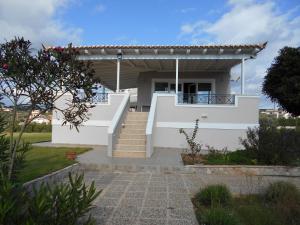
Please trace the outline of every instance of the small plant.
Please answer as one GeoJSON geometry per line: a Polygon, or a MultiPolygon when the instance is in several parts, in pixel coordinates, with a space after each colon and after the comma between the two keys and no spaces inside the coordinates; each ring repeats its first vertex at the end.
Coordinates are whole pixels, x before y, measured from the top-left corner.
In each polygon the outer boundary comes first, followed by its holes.
{"type": "Polygon", "coordinates": [[[228,205],[232,202],[232,196],[228,188],[224,185],[210,185],[205,188],[198,193],[196,195],[194,199],[196,202],[202,204],[206,206],[218,206],[223,205],[221,206],[228,205]]]}
{"type": "Polygon", "coordinates": [[[96,190],[93,181],[90,187],[86,186],[84,183],[83,175],[77,175],[73,177],[69,173],[69,183],[62,183],[51,186],[44,184],[42,184],[39,189],[34,189],[31,194],[26,191],[24,187],[13,183],[8,179],[2,176],[2,185],[0,185],[0,224],[11,225],[21,224],[40,225],[77,225],[79,220],[81,225],[94,225],[92,217],[88,214],[92,206],[92,202],[97,198],[100,192],[96,190]]]}
{"type": "Polygon", "coordinates": [[[278,182],[277,182],[270,184],[265,193],[265,199],[267,202],[278,203],[284,201],[292,201],[297,200],[295,201],[300,201],[300,192],[294,184],[288,182],[280,181],[278,182]]]}
{"type": "Polygon", "coordinates": [[[280,181],[270,185],[267,189],[264,197],[267,202],[267,203],[271,203],[270,205],[278,215],[280,215],[281,220],[290,225],[296,225],[300,224],[300,192],[294,184],[286,182],[280,181]]]}
{"type": "Polygon", "coordinates": [[[204,212],[202,216],[200,216],[201,225],[235,225],[239,224],[238,219],[229,211],[225,209],[221,208],[213,208],[204,212]]]}
{"type": "Polygon", "coordinates": [[[196,119],[195,124],[195,126],[191,137],[189,137],[189,136],[183,128],[179,129],[179,133],[184,135],[189,146],[189,154],[192,158],[194,162],[195,161],[195,157],[200,154],[202,147],[202,145],[196,142],[195,139],[197,135],[199,126],[199,119],[196,119]]]}

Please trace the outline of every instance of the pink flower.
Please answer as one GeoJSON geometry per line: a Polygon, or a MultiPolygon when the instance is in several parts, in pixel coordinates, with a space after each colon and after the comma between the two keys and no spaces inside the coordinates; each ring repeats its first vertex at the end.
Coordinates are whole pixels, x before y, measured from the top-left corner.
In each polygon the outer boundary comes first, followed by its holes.
{"type": "Polygon", "coordinates": [[[9,64],[3,64],[2,68],[5,70],[7,70],[9,66],[7,65],[9,64]]]}

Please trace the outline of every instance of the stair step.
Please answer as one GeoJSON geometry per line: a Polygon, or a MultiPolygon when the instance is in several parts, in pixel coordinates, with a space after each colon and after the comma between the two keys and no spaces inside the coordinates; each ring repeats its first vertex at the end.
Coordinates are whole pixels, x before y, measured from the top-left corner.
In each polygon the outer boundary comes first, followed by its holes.
{"type": "Polygon", "coordinates": [[[145,151],[146,147],[144,143],[144,145],[134,145],[130,144],[132,145],[124,144],[116,144],[116,149],[115,147],[116,152],[118,150],[133,151],[145,151]]]}
{"type": "Polygon", "coordinates": [[[146,158],[146,152],[144,151],[126,151],[120,150],[116,150],[114,151],[113,152],[113,157],[128,158],[146,158]]]}
{"type": "Polygon", "coordinates": [[[141,129],[145,130],[146,128],[146,124],[126,124],[126,122],[122,128],[124,129],[128,128],[126,129],[141,129]]]}
{"type": "Polygon", "coordinates": [[[126,121],[125,119],[125,124],[147,124],[147,120],[137,120],[127,119],[126,121]]]}
{"type": "Polygon", "coordinates": [[[120,138],[119,140],[118,138],[118,144],[131,145],[144,145],[146,144],[146,140],[144,139],[124,139],[120,138]]]}
{"type": "Polygon", "coordinates": [[[142,115],[136,114],[127,114],[127,117],[125,118],[130,119],[144,120],[148,118],[148,114],[140,114],[142,115]]]}
{"type": "Polygon", "coordinates": [[[121,130],[121,134],[141,134],[145,135],[145,129],[134,129],[130,128],[126,127],[128,128],[122,128],[121,130]]]}
{"type": "Polygon", "coordinates": [[[118,138],[123,139],[141,139],[146,140],[146,138],[145,134],[140,134],[124,133],[120,133],[120,137],[118,138]]]}

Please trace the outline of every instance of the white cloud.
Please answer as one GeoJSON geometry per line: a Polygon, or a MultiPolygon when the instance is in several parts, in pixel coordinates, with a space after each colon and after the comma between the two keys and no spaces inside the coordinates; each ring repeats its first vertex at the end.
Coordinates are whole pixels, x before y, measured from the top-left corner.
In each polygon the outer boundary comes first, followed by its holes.
{"type": "Polygon", "coordinates": [[[177,11],[177,12],[185,14],[186,13],[188,13],[196,10],[196,8],[192,7],[188,7],[190,8],[185,8],[178,10],[177,11]]]}
{"type": "Polygon", "coordinates": [[[196,21],[192,23],[182,25],[179,37],[187,39],[194,44],[202,44],[205,42],[229,44],[261,43],[268,41],[267,48],[261,52],[255,60],[246,62],[246,92],[258,94],[261,92],[261,83],[267,69],[278,52],[279,49],[285,46],[290,46],[295,47],[300,46],[300,17],[294,14],[299,11],[299,6],[287,12],[281,12],[276,5],[275,2],[269,1],[263,3],[259,3],[251,0],[230,0],[228,3],[231,9],[214,22],[202,21],[196,21]]]}
{"type": "Polygon", "coordinates": [[[80,42],[81,29],[69,26],[58,19],[58,13],[66,7],[72,1],[68,0],[33,0],[29,1],[19,0],[0,0],[0,25],[1,29],[0,36],[0,42],[11,39],[16,36],[24,36],[24,38],[32,41],[35,47],[40,47],[41,42],[48,45],[64,44],[70,42],[76,43],[80,42]]]}
{"type": "Polygon", "coordinates": [[[97,4],[94,9],[95,12],[100,13],[104,12],[106,9],[105,5],[104,5],[100,3],[101,4],[97,4]]]}

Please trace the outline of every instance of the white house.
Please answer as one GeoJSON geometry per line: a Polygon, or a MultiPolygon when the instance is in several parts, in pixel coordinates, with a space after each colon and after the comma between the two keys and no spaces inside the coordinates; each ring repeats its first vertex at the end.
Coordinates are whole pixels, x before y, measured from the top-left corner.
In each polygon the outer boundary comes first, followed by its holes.
{"type": "MultiPolygon", "coordinates": [[[[186,148],[187,144],[183,135],[179,134],[178,129],[183,128],[192,131],[196,119],[199,119],[199,134],[197,138],[202,144],[212,146],[218,149],[226,147],[230,150],[241,148],[238,137],[244,137],[248,127],[254,127],[258,125],[258,113],[259,96],[250,96],[245,93],[245,81],[244,66],[248,60],[253,60],[259,52],[265,48],[265,44],[239,45],[217,45],[167,46],[82,46],[74,47],[81,53],[77,60],[92,60],[96,73],[101,79],[102,84],[116,93],[104,93],[96,95],[98,102],[96,107],[90,110],[90,119],[80,127],[79,133],[75,129],[70,130],[68,126],[61,126],[62,119],[59,112],[53,112],[53,122],[52,143],[96,145],[107,145],[107,156],[124,157],[150,157],[156,147],[165,148],[186,148]],[[240,94],[231,95],[230,78],[230,71],[232,67],[241,64],[241,89],[240,94]],[[130,98],[129,93],[120,92],[120,89],[137,88],[137,108],[139,112],[130,112],[130,98]]],[[[66,96],[55,104],[63,104],[71,96],[66,96]]]]}

